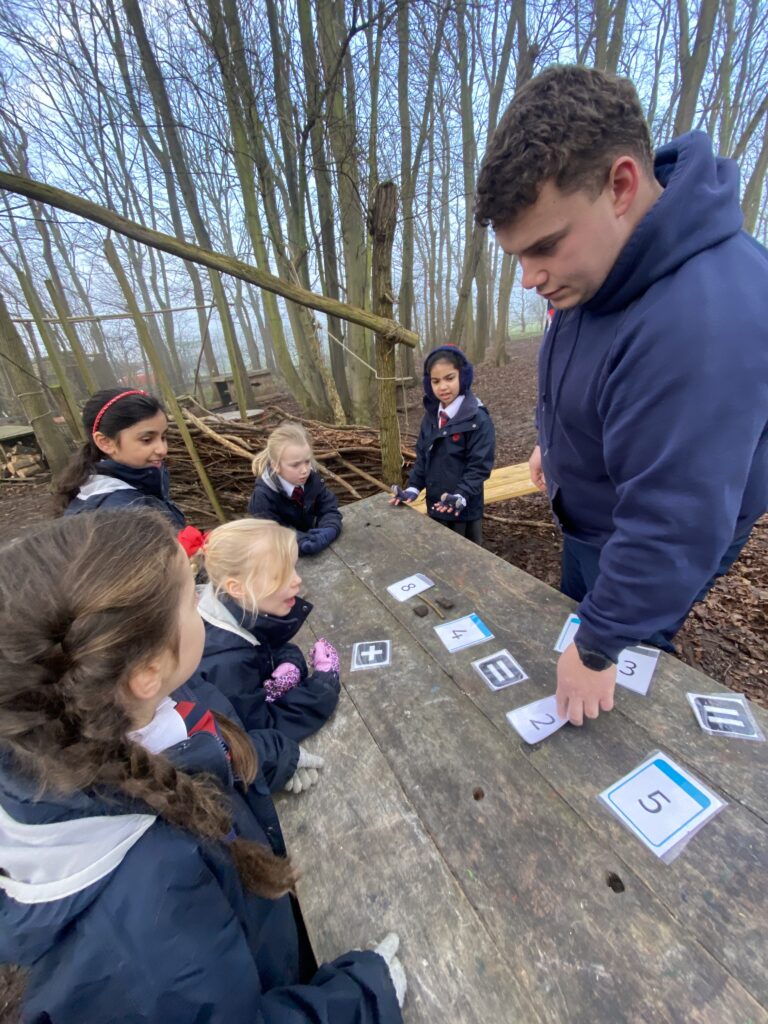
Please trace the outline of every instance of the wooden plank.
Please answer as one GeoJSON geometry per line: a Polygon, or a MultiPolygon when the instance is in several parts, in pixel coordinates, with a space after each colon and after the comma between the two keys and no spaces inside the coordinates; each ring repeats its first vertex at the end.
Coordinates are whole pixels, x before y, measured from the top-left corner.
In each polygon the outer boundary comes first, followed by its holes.
{"type": "MultiPolygon", "coordinates": [[[[524,572],[468,542],[429,519],[402,518],[410,512],[389,506],[384,498],[376,497],[345,507],[345,531],[334,549],[374,593],[385,594],[385,586],[415,571],[425,571],[438,585],[435,592],[455,600],[455,608],[446,614],[452,619],[476,610],[495,634],[499,648],[507,646],[532,678],[515,688],[514,707],[554,692],[557,655],[553,648],[568,613],[575,607],[574,602],[524,572]],[[371,558],[371,544],[360,536],[360,530],[376,530],[375,544],[385,547],[387,560],[371,558]]],[[[711,678],[668,655],[661,654],[648,698],[617,686],[617,710],[675,756],[695,766],[699,773],[730,798],[744,803],[763,820],[768,822],[768,744],[709,737],[698,728],[685,696],[686,692],[731,692],[711,678]]],[[[408,603],[399,606],[387,597],[388,606],[449,673],[471,681],[473,693],[488,692],[470,669],[471,661],[481,655],[473,649],[451,656],[433,632],[434,614],[423,620],[416,619],[408,603]]],[[[764,732],[768,733],[768,712],[756,705],[749,704],[764,732]]]]}
{"type": "MultiPolygon", "coordinates": [[[[486,505],[533,493],[538,493],[538,489],[531,483],[528,462],[503,467],[499,467],[493,470],[484,485],[484,501],[486,505]]],[[[411,507],[421,513],[426,515],[426,492],[424,489],[411,507]]]]}
{"type": "MultiPolygon", "coordinates": [[[[737,981],[689,934],[628,865],[607,847],[605,827],[600,834],[582,821],[568,802],[560,797],[507,731],[489,728],[488,719],[395,620],[387,607],[329,552],[311,565],[315,625],[341,646],[347,659],[353,640],[390,637],[401,665],[382,671],[354,673],[345,685],[424,825],[500,950],[510,951],[509,969],[521,984],[532,984],[543,1000],[541,1011],[545,1020],[707,1020],[716,1021],[768,1020],[768,1016],[737,981]],[[608,871],[623,879],[625,891],[617,895],[605,884],[608,871]],[[483,800],[472,799],[479,788],[486,794],[483,800]]],[[[347,526],[347,538],[334,547],[345,554],[358,531],[347,526]]]]}
{"type": "MultiPolygon", "coordinates": [[[[551,786],[596,830],[605,832],[615,852],[621,855],[707,946],[762,1002],[768,1002],[768,979],[765,968],[768,940],[765,888],[768,834],[764,818],[764,780],[768,775],[767,745],[711,739],[697,727],[684,696],[685,689],[720,689],[712,680],[665,656],[649,700],[621,690],[617,711],[578,730],[568,727],[543,745],[543,753],[535,753],[536,767],[551,786]],[[664,748],[733,803],[687,849],[681,862],[670,867],[659,862],[609,816],[594,798],[657,748],[664,748]],[[676,725],[656,733],[651,730],[653,718],[644,724],[623,713],[625,708],[649,707],[663,692],[665,712],[676,725]]],[[[570,603],[550,589],[433,523],[419,521],[406,544],[422,558],[411,554],[391,531],[392,516],[380,517],[370,498],[357,512],[369,526],[349,531],[347,543],[336,552],[363,574],[374,594],[384,594],[392,612],[502,732],[510,732],[504,713],[553,692],[555,653],[538,639],[552,601],[562,604],[550,636],[556,637],[570,603]],[[390,601],[384,587],[398,578],[421,569],[437,581],[433,565],[450,566],[451,575],[465,580],[449,618],[477,610],[497,637],[489,645],[450,655],[434,634],[435,616],[418,620],[406,604],[390,601]],[[471,668],[471,659],[508,645],[532,677],[507,692],[491,693],[471,668]],[[365,554],[367,529],[373,529],[387,552],[386,569],[365,554]],[[513,633],[499,621],[507,610],[516,624],[513,633]],[[487,615],[488,594],[494,594],[494,617],[487,615]],[[542,602],[530,601],[530,582],[542,602]]],[[[768,718],[760,709],[754,709],[765,727],[768,718]]],[[[529,754],[532,748],[517,741],[520,749],[529,754]]],[[[450,589],[440,582],[441,593],[450,589]]]]}
{"type": "Polygon", "coordinates": [[[303,869],[298,891],[303,914],[318,962],[330,960],[352,948],[364,948],[382,939],[389,930],[396,931],[401,937],[401,956],[408,975],[408,991],[404,1014],[406,1024],[434,1024],[435,1020],[481,1024],[511,1020],[537,1023],[541,1018],[514,977],[403,792],[347,693],[343,691],[339,707],[331,722],[302,745],[326,758],[326,766],[317,785],[300,797],[278,796],[278,812],[293,860],[303,869]]]}

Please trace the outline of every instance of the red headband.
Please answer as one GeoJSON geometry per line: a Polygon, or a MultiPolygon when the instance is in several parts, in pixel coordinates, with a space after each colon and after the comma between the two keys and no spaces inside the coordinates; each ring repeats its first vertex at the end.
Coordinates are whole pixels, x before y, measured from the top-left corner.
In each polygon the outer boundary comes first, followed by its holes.
{"type": "Polygon", "coordinates": [[[114,404],[122,398],[132,395],[147,395],[147,392],[139,389],[127,390],[115,396],[104,404],[95,417],[91,433],[93,435],[97,432],[101,420],[106,411],[114,404]]]}

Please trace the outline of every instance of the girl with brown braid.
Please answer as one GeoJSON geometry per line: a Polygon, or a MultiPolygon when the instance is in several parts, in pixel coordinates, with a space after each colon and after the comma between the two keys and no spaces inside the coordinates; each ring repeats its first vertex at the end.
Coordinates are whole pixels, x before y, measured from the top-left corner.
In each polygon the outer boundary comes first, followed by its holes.
{"type": "Polygon", "coordinates": [[[168,524],[156,512],[121,510],[59,519],[12,542],[0,552],[0,961],[29,967],[22,1019],[70,1024],[94,1021],[190,1024],[202,1020],[232,1024],[352,1024],[398,1024],[404,977],[391,940],[376,951],[350,953],[316,970],[297,926],[293,867],[286,857],[279,824],[249,738],[236,722],[211,713],[183,683],[196,670],[204,636],[189,566],[168,524]]]}

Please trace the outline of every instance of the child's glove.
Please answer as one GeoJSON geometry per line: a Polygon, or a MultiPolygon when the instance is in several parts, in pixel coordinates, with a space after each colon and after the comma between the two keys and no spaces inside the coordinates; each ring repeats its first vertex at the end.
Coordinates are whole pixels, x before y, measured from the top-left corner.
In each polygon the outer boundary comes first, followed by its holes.
{"type": "Polygon", "coordinates": [[[284,662],[277,666],[270,677],[263,684],[267,695],[265,700],[271,703],[301,682],[301,673],[297,666],[289,662],[284,662]]]}
{"type": "Polygon", "coordinates": [[[323,550],[333,542],[336,538],[336,530],[330,527],[317,527],[309,530],[306,535],[299,540],[299,553],[302,555],[316,554],[323,550]]]}
{"type": "Polygon", "coordinates": [[[467,505],[466,499],[459,494],[453,494],[445,493],[441,495],[440,500],[433,505],[433,509],[442,512],[453,512],[457,517],[467,505]]]}
{"type": "Polygon", "coordinates": [[[325,638],[319,638],[311,649],[309,655],[309,664],[312,671],[332,672],[339,673],[340,669],[340,662],[337,650],[325,638]]]}
{"type": "Polygon", "coordinates": [[[418,488],[410,487],[403,489],[396,485],[392,485],[391,490],[393,496],[389,503],[397,505],[402,502],[409,503],[413,502],[418,496],[419,492],[418,488]]]}
{"type": "Polygon", "coordinates": [[[399,936],[395,933],[388,933],[382,941],[374,948],[374,952],[383,958],[387,965],[394,988],[399,1007],[402,1008],[404,1002],[407,986],[407,978],[402,963],[396,955],[399,947],[399,936]]]}
{"type": "Polygon", "coordinates": [[[318,770],[324,768],[324,759],[320,756],[311,754],[303,748],[299,747],[299,758],[296,771],[284,786],[285,791],[298,794],[307,790],[317,783],[319,777],[318,770]]]}

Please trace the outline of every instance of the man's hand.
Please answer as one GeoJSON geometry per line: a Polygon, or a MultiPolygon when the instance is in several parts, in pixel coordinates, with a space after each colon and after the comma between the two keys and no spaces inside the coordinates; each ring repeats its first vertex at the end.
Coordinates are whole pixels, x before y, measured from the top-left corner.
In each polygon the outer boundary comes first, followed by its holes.
{"type": "Polygon", "coordinates": [[[557,665],[557,689],[556,693],[558,714],[569,719],[573,725],[582,725],[584,716],[593,719],[598,717],[600,710],[609,711],[613,708],[617,666],[613,665],[602,671],[594,671],[585,667],[582,663],[576,645],[571,643],[561,655],[557,665]]]}
{"type": "Polygon", "coordinates": [[[528,462],[531,481],[541,492],[546,493],[546,482],[542,467],[541,449],[539,445],[536,445],[532,452],[528,462]]]}

